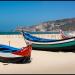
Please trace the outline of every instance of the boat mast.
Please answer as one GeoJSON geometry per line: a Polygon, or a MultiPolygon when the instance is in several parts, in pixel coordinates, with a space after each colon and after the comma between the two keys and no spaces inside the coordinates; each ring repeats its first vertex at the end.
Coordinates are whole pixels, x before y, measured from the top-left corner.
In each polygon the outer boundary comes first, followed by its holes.
{"type": "Polygon", "coordinates": [[[9,42],[9,47],[10,45],[10,40],[9,42]]]}

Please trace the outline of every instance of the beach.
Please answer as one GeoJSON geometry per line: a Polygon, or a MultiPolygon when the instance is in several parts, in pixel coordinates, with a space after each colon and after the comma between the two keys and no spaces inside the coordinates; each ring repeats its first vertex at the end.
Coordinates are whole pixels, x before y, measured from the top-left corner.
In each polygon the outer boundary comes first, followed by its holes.
{"type": "Polygon", "coordinates": [[[6,1],[0,1],[0,74],[75,74],[75,1],[20,1],[12,1],[8,0],[6,1]]]}
{"type": "Polygon", "coordinates": [[[4,63],[1,62],[0,65],[0,74],[75,74],[75,53],[69,52],[54,52],[40,51],[32,50],[31,61],[30,63],[20,64],[16,64],[8,63],[10,64],[4,63]]]}
{"type": "MultiPolygon", "coordinates": [[[[4,63],[0,62],[0,74],[75,74],[75,53],[71,52],[56,52],[46,51],[32,50],[31,57],[31,61],[30,63],[18,64],[9,63],[8,65],[8,63],[4,63]]],[[[26,43],[22,35],[0,35],[0,40],[1,38],[0,43],[2,44],[9,45],[13,47],[20,48],[27,45],[26,44],[26,43]]]]}

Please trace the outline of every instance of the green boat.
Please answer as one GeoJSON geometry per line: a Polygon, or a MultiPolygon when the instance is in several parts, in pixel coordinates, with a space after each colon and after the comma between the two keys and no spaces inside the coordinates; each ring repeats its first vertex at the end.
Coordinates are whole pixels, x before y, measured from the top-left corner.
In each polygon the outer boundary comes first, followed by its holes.
{"type": "Polygon", "coordinates": [[[73,51],[74,53],[75,49],[75,37],[68,37],[63,34],[62,35],[63,39],[58,40],[52,39],[45,39],[39,38],[38,40],[38,38],[31,35],[27,33],[23,33],[23,37],[24,36],[26,41],[28,41],[32,43],[32,48],[33,50],[37,50],[50,51],[55,51],[53,52],[58,51],[63,51],[68,52],[71,51],[69,52],[73,51]]]}
{"type": "Polygon", "coordinates": [[[35,42],[31,41],[33,50],[37,50],[50,51],[55,51],[53,52],[60,51],[70,52],[73,51],[74,53],[75,49],[75,38],[68,38],[70,39],[66,39],[53,42],[35,42]]]}

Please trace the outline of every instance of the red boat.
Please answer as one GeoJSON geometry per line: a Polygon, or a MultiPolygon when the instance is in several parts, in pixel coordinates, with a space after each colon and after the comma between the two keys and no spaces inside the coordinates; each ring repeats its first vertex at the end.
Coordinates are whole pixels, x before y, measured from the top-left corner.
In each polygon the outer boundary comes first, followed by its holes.
{"type": "Polygon", "coordinates": [[[32,46],[31,45],[29,45],[27,47],[24,47],[20,49],[13,48],[11,47],[11,48],[6,46],[8,46],[0,45],[0,61],[5,63],[25,63],[25,62],[30,62],[31,59],[30,58],[31,58],[31,51],[32,51],[32,46]],[[3,47],[2,46],[3,46],[3,47]],[[4,47],[4,48],[3,48],[4,47]]]}
{"type": "Polygon", "coordinates": [[[30,43],[26,43],[22,35],[20,34],[22,33],[12,32],[2,32],[4,33],[0,33],[0,62],[9,63],[21,63],[30,62],[31,60],[31,55],[32,47],[30,43]],[[18,37],[21,36],[21,39],[18,37]],[[17,41],[14,41],[16,40],[17,38],[17,41]],[[23,40],[22,41],[22,42],[19,41],[23,40]],[[11,37],[12,34],[12,39],[11,37]],[[14,36],[15,34],[15,38],[14,36]],[[7,40],[6,41],[6,39],[7,39],[7,40]],[[24,42],[23,43],[23,41],[24,41],[24,42]],[[14,43],[13,44],[13,42],[14,42],[14,43]],[[19,43],[20,43],[20,44],[19,45],[19,43]],[[14,40],[13,40],[13,39],[14,39],[14,40]]]}

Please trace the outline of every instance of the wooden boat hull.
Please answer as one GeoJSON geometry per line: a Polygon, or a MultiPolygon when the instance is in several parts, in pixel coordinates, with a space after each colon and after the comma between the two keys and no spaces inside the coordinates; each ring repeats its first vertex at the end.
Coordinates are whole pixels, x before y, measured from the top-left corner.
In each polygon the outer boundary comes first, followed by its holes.
{"type": "Polygon", "coordinates": [[[24,33],[23,31],[23,34],[24,38],[30,41],[39,42],[53,42],[58,40],[56,39],[47,39],[34,36],[26,32],[24,33]]]}
{"type": "Polygon", "coordinates": [[[10,58],[12,57],[6,58],[8,57],[1,57],[0,55],[0,62],[7,63],[26,63],[30,62],[30,56],[20,57],[16,57],[10,58]]]}
{"type": "Polygon", "coordinates": [[[61,42],[61,41],[57,43],[58,42],[52,43],[53,42],[49,43],[40,43],[32,42],[32,48],[33,50],[37,50],[50,51],[55,51],[53,52],[59,51],[70,52],[74,52],[75,50],[75,40],[69,40],[71,41],[61,42]]]}
{"type": "Polygon", "coordinates": [[[67,47],[53,47],[55,48],[45,47],[33,44],[32,47],[33,50],[37,50],[46,51],[59,52],[59,51],[68,52],[75,52],[75,45],[74,45],[67,47]]]}
{"type": "Polygon", "coordinates": [[[12,48],[6,47],[8,48],[3,48],[0,46],[1,49],[0,50],[0,62],[7,63],[25,63],[30,62],[31,54],[32,46],[30,45],[26,46],[28,47],[24,47],[18,50],[17,51],[13,50],[14,49],[16,49],[14,48],[13,49],[12,48]],[[8,49],[6,50],[1,50],[2,49],[8,49]],[[10,49],[12,49],[11,51],[10,49]]]}
{"type": "MultiPolygon", "coordinates": [[[[42,39],[42,38],[40,40],[37,40],[37,37],[36,40],[34,40],[35,37],[32,36],[30,34],[29,35],[27,35],[27,37],[30,37],[30,39],[29,38],[28,39],[25,37],[26,36],[23,32],[23,35],[27,41],[31,41],[32,44],[32,48],[33,50],[42,50],[43,51],[44,50],[44,51],[55,51],[56,52],[56,51],[72,52],[72,51],[74,52],[75,51],[75,39],[74,39],[75,37],[70,37],[70,38],[64,36],[64,39],[61,39],[61,40],[52,40],[52,39],[48,40],[48,39],[42,39]],[[32,39],[30,40],[30,39],[32,39]]],[[[63,34],[62,34],[63,35],[63,34]]]]}

